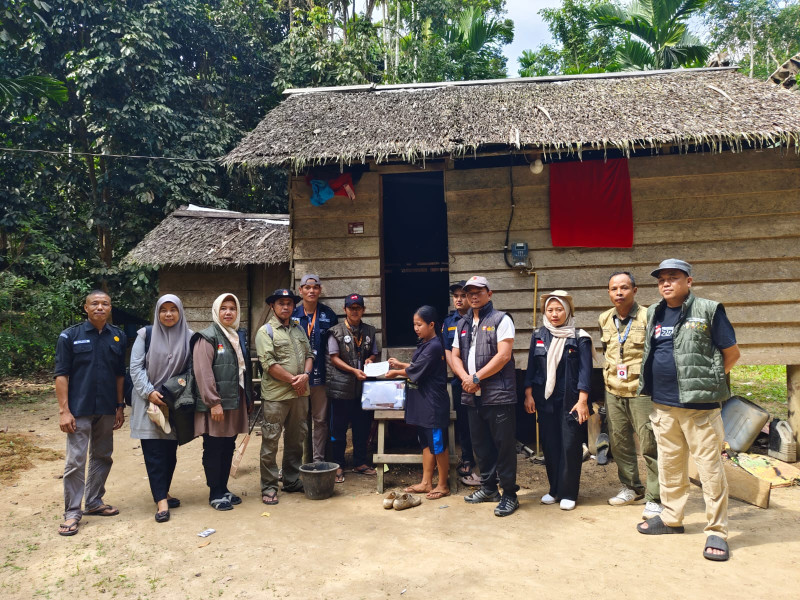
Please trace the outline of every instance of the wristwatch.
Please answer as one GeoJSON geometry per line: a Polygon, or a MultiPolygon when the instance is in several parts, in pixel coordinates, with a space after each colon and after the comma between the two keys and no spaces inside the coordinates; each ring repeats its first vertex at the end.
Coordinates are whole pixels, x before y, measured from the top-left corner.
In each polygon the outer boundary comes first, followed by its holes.
{"type": "Polygon", "coordinates": [[[304,374],[310,378],[311,375],[311,371],[308,371],[304,372],[304,374]]]}
{"type": "Polygon", "coordinates": [[[480,379],[478,378],[477,374],[473,374],[473,376],[472,380],[474,384],[478,384],[480,383],[480,379]]]}
{"type": "Polygon", "coordinates": [[[124,409],[126,405],[123,403],[121,404],[117,404],[116,407],[118,409],[122,408],[123,409],[124,409]]]}

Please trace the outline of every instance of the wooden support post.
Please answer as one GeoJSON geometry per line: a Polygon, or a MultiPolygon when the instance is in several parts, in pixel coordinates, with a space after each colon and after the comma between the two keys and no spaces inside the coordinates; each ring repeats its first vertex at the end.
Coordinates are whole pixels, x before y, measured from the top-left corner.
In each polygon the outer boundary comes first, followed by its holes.
{"type": "Polygon", "coordinates": [[[787,420],[793,431],[794,436],[794,440],[800,448],[800,365],[787,365],[787,392],[788,400],[787,409],[788,415],[787,420]]]}

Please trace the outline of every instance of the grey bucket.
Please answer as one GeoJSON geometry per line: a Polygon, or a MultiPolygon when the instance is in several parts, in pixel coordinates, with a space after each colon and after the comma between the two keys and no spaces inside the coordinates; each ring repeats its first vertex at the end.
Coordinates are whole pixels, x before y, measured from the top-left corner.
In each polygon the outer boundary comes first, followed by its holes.
{"type": "Polygon", "coordinates": [[[327,462],[306,463],[300,467],[300,477],[303,482],[304,489],[306,497],[312,500],[321,500],[326,499],[332,496],[334,491],[336,470],[340,467],[337,463],[327,462]]]}

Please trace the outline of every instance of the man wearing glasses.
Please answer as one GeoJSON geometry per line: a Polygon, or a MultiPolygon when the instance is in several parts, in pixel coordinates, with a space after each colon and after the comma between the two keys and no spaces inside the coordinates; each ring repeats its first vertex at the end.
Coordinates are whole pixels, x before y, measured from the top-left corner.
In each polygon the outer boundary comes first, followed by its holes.
{"type": "Polygon", "coordinates": [[[465,282],[464,290],[471,310],[459,322],[452,348],[452,366],[455,374],[461,381],[463,393],[461,400],[468,408],[468,416],[473,447],[481,475],[481,488],[464,498],[467,503],[498,502],[493,514],[500,517],[511,515],[518,508],[516,476],[516,376],[513,358],[514,323],[508,314],[494,309],[491,299],[492,294],[487,279],[481,276],[474,276],[465,282]],[[498,478],[503,496],[498,491],[498,478]]]}

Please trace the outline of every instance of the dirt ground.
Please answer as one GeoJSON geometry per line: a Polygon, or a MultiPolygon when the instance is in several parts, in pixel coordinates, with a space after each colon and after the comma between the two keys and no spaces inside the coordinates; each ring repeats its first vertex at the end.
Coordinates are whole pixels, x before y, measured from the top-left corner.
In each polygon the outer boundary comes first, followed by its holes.
{"type": "MultiPolygon", "coordinates": [[[[209,508],[197,440],[180,449],[172,493],[183,501],[167,524],[156,524],[139,441],[130,439],[127,424],[115,437],[114,464],[107,485],[106,501],[121,508],[119,517],[85,517],[76,537],[61,537],[55,532],[63,514],[62,463],[36,460],[14,486],[0,486],[0,506],[5,507],[0,530],[0,592],[4,599],[19,598],[401,598],[569,598],[614,599],[641,596],[649,598],[796,598],[800,542],[800,488],[774,489],[768,511],[731,499],[729,511],[732,559],[724,564],[702,559],[703,502],[699,488],[692,487],[684,535],[650,537],[635,532],[642,505],[612,508],[605,502],[618,488],[614,463],[602,468],[593,461],[585,462],[578,508],[570,513],[538,503],[546,489],[544,467],[519,456],[520,510],[503,520],[492,515],[493,505],[470,505],[463,502],[464,487],[448,497],[405,511],[384,511],[373,479],[351,473],[329,501],[312,501],[298,494],[281,494],[278,506],[266,507],[259,502],[258,449],[261,438],[254,437],[231,489],[243,497],[243,504],[226,513],[209,508]],[[196,535],[208,527],[217,532],[204,540],[196,535]]],[[[59,432],[55,399],[49,396],[30,404],[0,405],[0,430],[31,432],[39,446],[64,451],[64,436],[59,432]]],[[[416,474],[396,467],[386,475],[388,490],[415,481],[416,474]]]]}

